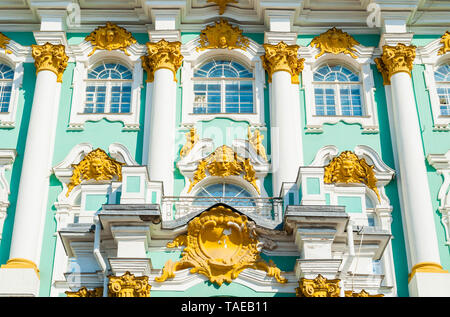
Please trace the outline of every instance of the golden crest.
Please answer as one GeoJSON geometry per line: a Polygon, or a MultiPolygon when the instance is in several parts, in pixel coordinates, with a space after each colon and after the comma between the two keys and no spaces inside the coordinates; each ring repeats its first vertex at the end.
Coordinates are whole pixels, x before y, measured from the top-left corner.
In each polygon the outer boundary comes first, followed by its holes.
{"type": "Polygon", "coordinates": [[[186,138],[186,142],[183,146],[180,151],[180,157],[182,158],[184,157],[191,151],[195,144],[199,139],[199,137],[197,133],[196,132],[195,128],[191,128],[190,131],[185,134],[186,138]]]}
{"type": "Polygon", "coordinates": [[[345,297],[384,297],[384,295],[382,294],[371,295],[363,289],[360,293],[355,293],[352,291],[345,291],[345,297]]]}
{"type": "Polygon", "coordinates": [[[240,158],[229,146],[224,145],[219,147],[207,157],[199,162],[193,179],[191,182],[188,192],[200,181],[206,177],[206,171],[212,176],[216,176],[225,177],[234,175],[237,176],[244,172],[244,179],[251,183],[258,193],[260,193],[259,189],[256,184],[256,174],[249,159],[240,158]]]}
{"type": "Polygon", "coordinates": [[[79,290],[75,292],[67,291],[64,293],[68,296],[66,297],[103,297],[103,287],[99,287],[92,290],[88,290],[87,288],[83,286],[79,290]]]}
{"type": "Polygon", "coordinates": [[[121,50],[127,55],[129,55],[126,48],[135,43],[136,43],[136,39],[132,35],[132,34],[123,28],[116,25],[110,22],[107,22],[106,26],[100,27],[96,29],[89,35],[85,38],[86,41],[90,41],[93,48],[92,52],[87,56],[91,56],[98,49],[111,51],[112,50],[121,50]]]}
{"type": "Polygon", "coordinates": [[[315,56],[316,59],[326,53],[338,54],[342,53],[351,55],[354,59],[358,57],[352,52],[356,50],[352,47],[360,44],[352,36],[347,33],[334,27],[326,32],[314,38],[311,42],[311,46],[315,46],[320,49],[320,53],[315,56]]]}
{"type": "Polygon", "coordinates": [[[324,183],[363,183],[375,192],[380,201],[380,198],[378,190],[376,186],[377,179],[373,170],[375,166],[368,165],[364,158],[360,159],[352,151],[344,151],[337,157],[333,158],[327,166],[325,166],[324,177],[324,183]]]}
{"type": "Polygon", "coordinates": [[[108,297],[150,297],[150,293],[151,285],[148,284],[148,276],[143,276],[137,277],[127,271],[125,274],[119,277],[113,276],[108,276],[109,280],[108,289],[108,297]]]}
{"type": "Polygon", "coordinates": [[[189,268],[191,273],[199,273],[209,278],[210,282],[220,286],[223,282],[230,283],[246,268],[266,271],[268,276],[272,276],[280,283],[287,283],[286,279],[281,276],[281,271],[271,262],[266,264],[260,257],[256,233],[246,217],[222,205],[218,205],[206,211],[189,222],[187,235],[183,235],[176,244],[168,244],[168,247],[186,245],[183,251],[181,260],[177,262],[167,261],[160,276],[154,279],[158,282],[162,282],[174,276],[176,271],[189,268]]]}
{"type": "Polygon", "coordinates": [[[289,45],[281,41],[277,45],[269,44],[263,44],[265,51],[265,55],[261,56],[262,64],[263,68],[267,71],[268,75],[268,80],[270,84],[272,81],[272,76],[274,72],[281,71],[285,71],[291,74],[291,84],[299,84],[299,73],[303,70],[304,64],[304,58],[299,58],[297,57],[299,46],[297,45],[289,45]]]}
{"type": "Polygon", "coordinates": [[[10,41],[10,39],[2,33],[0,31],[0,48],[4,49],[5,50],[5,54],[9,54],[13,53],[11,51],[7,49],[6,45],[8,45],[10,41]]]}
{"type": "Polygon", "coordinates": [[[319,274],[315,279],[310,279],[302,278],[299,282],[299,286],[296,290],[296,297],[339,297],[340,294],[339,279],[328,280],[319,274]]]}
{"type": "Polygon", "coordinates": [[[225,12],[226,6],[230,3],[238,3],[238,1],[236,0],[209,0],[206,2],[210,3],[212,2],[217,4],[219,7],[219,14],[221,15],[225,12]]]}
{"type": "Polygon", "coordinates": [[[216,22],[214,26],[208,26],[203,30],[201,31],[199,43],[200,43],[200,47],[196,48],[197,51],[201,50],[210,49],[240,49],[245,50],[249,45],[249,40],[242,35],[242,31],[238,27],[234,27],[225,20],[221,19],[220,22],[216,22]]]}
{"type": "Polygon", "coordinates": [[[156,70],[163,68],[168,69],[172,71],[174,76],[174,81],[176,81],[176,73],[179,67],[182,65],[183,57],[181,54],[181,42],[176,41],[174,42],[168,42],[163,39],[156,43],[146,43],[147,47],[147,55],[141,57],[142,62],[142,66],[147,73],[147,82],[153,82],[154,78],[154,74],[156,70]]]}
{"type": "Polygon", "coordinates": [[[80,184],[84,180],[94,179],[95,181],[106,180],[112,180],[115,176],[120,182],[122,178],[121,168],[124,163],[119,162],[109,157],[102,149],[98,148],[89,153],[77,164],[73,164],[73,173],[68,186],[68,190],[66,195],[68,197],[73,188],[80,184]]]}
{"type": "Polygon", "coordinates": [[[450,51],[450,31],[446,31],[446,32],[441,38],[440,43],[444,44],[443,45],[439,51],[438,50],[438,55],[442,55],[450,51]]]}
{"type": "Polygon", "coordinates": [[[258,155],[262,157],[265,161],[268,161],[265,148],[262,142],[264,138],[264,136],[260,133],[259,129],[255,129],[253,135],[249,126],[248,128],[248,138],[249,142],[252,146],[258,155]]]}

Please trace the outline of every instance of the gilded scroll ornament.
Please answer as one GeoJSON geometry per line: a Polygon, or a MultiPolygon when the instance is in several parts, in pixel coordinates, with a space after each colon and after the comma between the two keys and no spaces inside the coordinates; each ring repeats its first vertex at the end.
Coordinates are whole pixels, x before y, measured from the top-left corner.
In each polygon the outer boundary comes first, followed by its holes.
{"type": "Polygon", "coordinates": [[[180,157],[182,158],[186,156],[192,149],[197,141],[199,140],[199,136],[196,132],[195,128],[191,128],[190,131],[185,134],[186,138],[186,142],[180,150],[180,157]]]}
{"type": "Polygon", "coordinates": [[[201,50],[210,49],[240,49],[245,50],[249,45],[249,41],[246,37],[242,35],[242,31],[238,27],[234,27],[225,20],[221,19],[220,22],[216,22],[214,26],[208,26],[203,30],[201,31],[199,43],[201,46],[196,48],[197,51],[201,50]]]}
{"type": "Polygon", "coordinates": [[[245,159],[237,155],[230,147],[224,145],[219,147],[212,153],[204,159],[199,162],[190,185],[188,192],[200,181],[206,177],[206,171],[212,176],[228,177],[226,176],[237,176],[244,172],[244,179],[251,183],[258,193],[260,193],[258,186],[256,184],[256,174],[252,165],[249,159],[245,159]]]}
{"type": "Polygon", "coordinates": [[[175,276],[175,272],[189,268],[191,273],[199,273],[207,277],[210,282],[220,286],[224,283],[231,283],[244,269],[249,268],[266,271],[267,275],[273,277],[280,283],[287,283],[286,279],[282,277],[280,269],[275,266],[273,262],[266,263],[260,258],[259,243],[254,228],[245,216],[231,210],[223,205],[219,205],[203,213],[189,222],[187,235],[182,239],[186,244],[182,254],[182,258],[179,262],[167,261],[160,276],[154,279],[159,283],[175,276]]]}
{"type": "Polygon", "coordinates": [[[230,3],[238,3],[238,1],[236,0],[209,0],[206,2],[211,3],[216,3],[219,7],[219,14],[221,15],[225,12],[226,6],[230,3]]]}
{"type": "Polygon", "coordinates": [[[326,53],[337,54],[343,53],[344,54],[348,54],[354,58],[358,57],[352,52],[356,51],[354,46],[360,44],[352,36],[347,33],[333,27],[326,32],[321,34],[313,39],[311,42],[311,46],[317,47],[321,51],[315,57],[316,59],[326,53]]]}
{"type": "Polygon", "coordinates": [[[150,293],[151,285],[148,284],[148,276],[143,276],[137,277],[127,271],[125,274],[119,277],[113,276],[108,276],[109,280],[108,289],[108,297],[150,297],[150,293]]]}
{"type": "Polygon", "coordinates": [[[363,290],[360,291],[362,292],[356,293],[352,291],[345,291],[345,297],[384,297],[384,294],[379,294],[371,295],[363,289],[363,290]]]}
{"type": "Polygon", "coordinates": [[[325,278],[320,274],[314,279],[310,279],[302,278],[299,282],[299,286],[296,290],[296,297],[339,297],[340,295],[339,279],[335,279],[331,280],[325,278]]]}
{"type": "Polygon", "coordinates": [[[378,70],[381,74],[383,79],[383,85],[391,85],[390,81],[389,72],[386,66],[383,62],[381,57],[377,57],[379,58],[375,58],[374,61],[376,65],[378,70]]]}
{"type": "Polygon", "coordinates": [[[376,184],[377,180],[374,171],[374,166],[368,164],[364,158],[360,159],[352,151],[344,151],[337,157],[333,158],[330,162],[324,169],[324,183],[363,183],[375,192],[380,201],[380,196],[376,184]]]}
{"type": "Polygon", "coordinates": [[[74,187],[78,186],[83,181],[92,179],[96,181],[107,180],[112,180],[115,176],[120,182],[122,178],[121,168],[124,163],[119,162],[111,158],[101,149],[97,148],[89,153],[77,164],[73,164],[73,173],[68,186],[68,190],[66,196],[68,196],[74,187]]]}
{"type": "Polygon", "coordinates": [[[181,42],[168,42],[163,39],[156,43],[147,42],[147,55],[141,57],[142,63],[142,67],[146,70],[147,74],[147,82],[154,82],[154,74],[156,70],[163,68],[168,69],[172,71],[174,76],[174,81],[176,81],[176,73],[180,66],[182,65],[183,57],[181,54],[181,42]]]}
{"type": "Polygon", "coordinates": [[[4,49],[5,50],[5,54],[11,54],[12,52],[11,50],[7,49],[6,45],[8,45],[10,41],[10,39],[2,33],[0,31],[0,48],[4,49]]]}
{"type": "Polygon", "coordinates": [[[400,43],[395,46],[383,45],[383,53],[380,59],[376,61],[378,69],[383,75],[383,79],[385,76],[390,80],[391,76],[399,72],[405,72],[411,75],[414,60],[416,55],[415,46],[408,46],[404,44],[400,43]]]}
{"type": "Polygon", "coordinates": [[[440,43],[444,44],[443,45],[438,52],[438,55],[442,55],[445,54],[450,51],[450,31],[446,31],[446,32],[441,38],[440,43]]]}
{"type": "Polygon", "coordinates": [[[132,44],[136,43],[136,39],[132,35],[132,34],[123,28],[116,25],[110,22],[107,22],[106,26],[99,27],[90,34],[85,38],[86,41],[90,41],[94,49],[90,52],[88,56],[94,54],[97,49],[110,51],[115,50],[122,50],[128,56],[127,48],[132,44]]]}
{"type": "Polygon", "coordinates": [[[43,70],[47,70],[51,71],[57,75],[57,82],[62,82],[62,75],[68,64],[68,57],[65,52],[65,48],[63,44],[55,45],[47,42],[43,45],[32,45],[32,56],[35,61],[36,74],[43,70]]]}
{"type": "Polygon", "coordinates": [[[298,58],[297,53],[299,46],[297,45],[289,45],[281,41],[281,42],[275,45],[269,44],[264,44],[263,46],[265,50],[265,55],[261,56],[263,68],[267,71],[268,75],[268,79],[269,83],[272,82],[272,76],[274,72],[281,71],[285,71],[291,74],[291,82],[294,84],[299,84],[299,73],[303,70],[304,62],[304,58],[298,58]]]}
{"type": "Polygon", "coordinates": [[[75,292],[67,291],[64,293],[68,296],[66,297],[103,297],[103,287],[99,287],[91,290],[89,290],[85,287],[81,287],[78,291],[75,292]]]}
{"type": "Polygon", "coordinates": [[[268,161],[265,148],[262,142],[264,138],[264,136],[260,133],[259,129],[255,129],[253,135],[249,126],[248,131],[248,139],[254,150],[256,151],[257,155],[261,156],[265,161],[268,161]]]}

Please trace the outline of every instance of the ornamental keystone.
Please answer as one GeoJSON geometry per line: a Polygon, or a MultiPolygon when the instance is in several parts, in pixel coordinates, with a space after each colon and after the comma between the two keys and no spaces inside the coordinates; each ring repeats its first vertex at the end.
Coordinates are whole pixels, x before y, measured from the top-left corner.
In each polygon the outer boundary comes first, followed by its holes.
{"type": "Polygon", "coordinates": [[[182,64],[183,57],[180,50],[181,46],[181,42],[178,41],[174,42],[168,42],[163,39],[156,43],[146,43],[147,47],[148,55],[141,57],[142,62],[142,66],[147,72],[147,82],[153,82],[154,78],[154,74],[156,70],[164,68],[168,69],[172,71],[174,75],[174,81],[177,81],[176,77],[176,73],[178,69],[182,64]]]}
{"type": "Polygon", "coordinates": [[[68,64],[68,57],[65,52],[65,47],[61,44],[55,45],[48,42],[43,45],[32,45],[32,56],[35,60],[36,74],[43,70],[48,70],[54,72],[57,76],[57,82],[62,82],[62,75],[68,64]]]}
{"type": "Polygon", "coordinates": [[[407,72],[411,77],[411,73],[413,66],[413,62],[415,58],[416,54],[415,50],[417,46],[408,46],[404,44],[400,43],[395,46],[383,45],[383,53],[381,57],[375,61],[377,65],[378,69],[383,75],[384,83],[388,79],[390,80],[391,76],[397,73],[402,72],[407,72]]]}
{"type": "Polygon", "coordinates": [[[292,84],[299,84],[299,73],[303,70],[304,58],[298,58],[297,53],[299,46],[297,45],[288,45],[282,41],[275,45],[269,44],[264,44],[265,54],[264,56],[261,56],[262,62],[264,68],[267,72],[269,77],[269,83],[272,82],[272,76],[274,72],[281,71],[285,71],[291,73],[291,80],[292,84]]]}

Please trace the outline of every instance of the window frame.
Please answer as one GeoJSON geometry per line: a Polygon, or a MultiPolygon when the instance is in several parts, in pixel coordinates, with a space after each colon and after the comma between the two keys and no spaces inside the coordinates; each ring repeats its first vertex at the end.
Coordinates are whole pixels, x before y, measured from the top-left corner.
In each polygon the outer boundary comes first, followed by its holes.
{"type": "MultiPolygon", "coordinates": [[[[438,68],[446,64],[450,65],[450,56],[444,56],[443,59],[436,60],[434,64],[432,63],[426,63],[425,68],[424,75],[426,84],[429,94],[433,120],[433,129],[437,131],[450,131],[450,115],[442,115],[440,107],[440,100],[439,95],[437,90],[439,85],[435,78],[435,73],[438,68]]],[[[447,82],[448,87],[450,90],[450,82],[447,82]]]]}

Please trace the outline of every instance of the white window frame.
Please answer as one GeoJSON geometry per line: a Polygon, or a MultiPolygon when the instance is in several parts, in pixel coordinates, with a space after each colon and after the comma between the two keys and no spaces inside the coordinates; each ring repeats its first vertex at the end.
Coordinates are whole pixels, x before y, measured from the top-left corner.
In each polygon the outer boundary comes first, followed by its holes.
{"type": "Polygon", "coordinates": [[[238,49],[209,49],[196,51],[196,48],[200,46],[199,41],[199,36],[182,46],[183,64],[181,68],[182,104],[182,115],[181,122],[182,126],[189,126],[199,121],[209,121],[215,118],[226,118],[238,121],[248,121],[251,125],[258,126],[265,126],[264,111],[265,70],[263,69],[260,56],[264,55],[264,48],[257,43],[249,39],[249,46],[246,50],[238,49]],[[253,113],[210,113],[208,114],[194,113],[194,81],[193,79],[194,69],[210,60],[215,59],[233,60],[248,68],[253,74],[253,113]]]}
{"type": "Polygon", "coordinates": [[[379,133],[379,126],[377,114],[377,107],[374,96],[375,87],[371,65],[373,62],[374,47],[366,47],[358,45],[354,47],[357,58],[353,58],[350,56],[342,53],[338,55],[327,53],[316,59],[315,56],[319,53],[319,49],[309,46],[299,48],[299,56],[305,57],[304,67],[302,74],[302,90],[304,88],[306,105],[306,133],[323,133],[323,124],[335,124],[341,121],[351,124],[360,124],[364,133],[379,133]],[[315,115],[314,83],[313,78],[314,71],[327,64],[332,65],[341,65],[348,68],[357,74],[360,79],[360,83],[361,99],[363,116],[347,116],[339,115],[327,116],[315,115]]]}
{"type": "MultiPolygon", "coordinates": [[[[129,56],[123,52],[118,50],[110,51],[98,50],[91,56],[87,56],[93,49],[90,43],[84,41],[80,44],[71,47],[74,54],[76,63],[73,75],[73,88],[71,112],[69,121],[68,130],[83,130],[86,121],[98,121],[102,119],[106,119],[113,122],[119,121],[124,124],[123,130],[140,130],[139,122],[140,116],[141,92],[143,85],[143,71],[140,57],[146,54],[145,45],[133,44],[127,49],[129,56]],[[132,72],[131,100],[129,113],[113,113],[109,112],[101,113],[84,113],[85,106],[87,75],[89,70],[96,67],[100,62],[111,63],[118,63],[129,68],[132,72]]],[[[107,109],[105,104],[105,111],[107,109]]]]}

